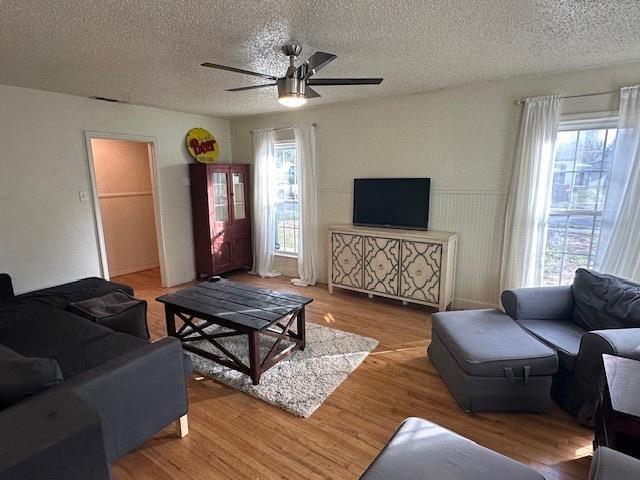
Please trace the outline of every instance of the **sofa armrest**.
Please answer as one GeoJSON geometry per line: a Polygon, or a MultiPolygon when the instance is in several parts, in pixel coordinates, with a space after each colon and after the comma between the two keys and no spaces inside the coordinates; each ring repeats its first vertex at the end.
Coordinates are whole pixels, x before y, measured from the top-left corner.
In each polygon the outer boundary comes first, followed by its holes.
{"type": "Polygon", "coordinates": [[[89,479],[106,480],[110,478],[108,466],[105,456],[99,415],[70,390],[61,387],[52,389],[34,396],[0,412],[0,480],[17,480],[21,479],[38,480],[84,480],[89,479]]]}
{"type": "Polygon", "coordinates": [[[573,290],[571,286],[557,286],[555,287],[546,287],[524,288],[506,290],[501,294],[501,299],[505,312],[515,320],[533,319],[544,320],[561,320],[570,319],[574,305],[573,290]]]}
{"type": "Polygon", "coordinates": [[[635,479],[640,478],[640,460],[608,448],[604,447],[600,447],[596,451],[592,459],[590,471],[589,480],[612,480],[635,479]]]}
{"type": "Polygon", "coordinates": [[[640,360],[640,328],[629,328],[627,329],[613,329],[587,332],[582,337],[578,354],[576,359],[571,383],[571,387],[565,407],[569,411],[578,416],[580,422],[590,425],[594,422],[595,409],[598,403],[602,388],[599,383],[604,370],[603,354],[607,354],[640,360]]]}
{"type": "Polygon", "coordinates": [[[11,276],[5,273],[0,273],[0,301],[10,301],[15,297],[14,293],[11,276]]]}
{"type": "Polygon", "coordinates": [[[153,343],[145,345],[79,375],[66,382],[73,391],[100,414],[107,461],[111,463],[138,446],[174,421],[186,414],[188,410],[186,382],[183,360],[183,351],[181,343],[176,338],[168,337],[153,343]]]}

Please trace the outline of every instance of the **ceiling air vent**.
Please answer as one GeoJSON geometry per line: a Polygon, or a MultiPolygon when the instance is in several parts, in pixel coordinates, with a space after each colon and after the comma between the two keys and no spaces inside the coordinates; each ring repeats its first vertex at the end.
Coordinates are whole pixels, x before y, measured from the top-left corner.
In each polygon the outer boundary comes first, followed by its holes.
{"type": "Polygon", "coordinates": [[[99,96],[92,96],[88,98],[90,98],[96,100],[112,103],[116,103],[125,104],[129,103],[129,102],[122,100],[110,98],[99,96]]]}

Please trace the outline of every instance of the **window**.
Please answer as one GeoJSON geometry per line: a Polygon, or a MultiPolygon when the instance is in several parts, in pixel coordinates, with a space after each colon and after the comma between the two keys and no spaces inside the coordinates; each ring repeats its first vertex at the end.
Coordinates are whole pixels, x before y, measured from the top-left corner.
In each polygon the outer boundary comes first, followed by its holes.
{"type": "Polygon", "coordinates": [[[294,143],[286,142],[280,142],[275,145],[276,190],[277,194],[276,215],[276,236],[275,243],[276,253],[297,255],[298,251],[299,231],[299,220],[300,216],[296,164],[296,148],[294,143]]]}
{"type": "Polygon", "coordinates": [[[599,118],[565,121],[561,122],[556,144],[551,207],[547,223],[547,236],[544,260],[544,285],[562,285],[572,283],[576,268],[593,268],[599,241],[603,210],[608,191],[613,153],[616,137],[615,118],[599,118]]]}

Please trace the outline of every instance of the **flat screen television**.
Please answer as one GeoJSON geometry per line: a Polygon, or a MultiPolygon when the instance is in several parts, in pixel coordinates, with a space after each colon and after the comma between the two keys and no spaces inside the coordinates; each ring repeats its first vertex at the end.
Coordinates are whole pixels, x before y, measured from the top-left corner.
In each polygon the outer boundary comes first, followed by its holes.
{"type": "Polygon", "coordinates": [[[405,229],[428,230],[430,183],[430,178],[361,178],[354,181],[353,225],[373,226],[405,229]]]}

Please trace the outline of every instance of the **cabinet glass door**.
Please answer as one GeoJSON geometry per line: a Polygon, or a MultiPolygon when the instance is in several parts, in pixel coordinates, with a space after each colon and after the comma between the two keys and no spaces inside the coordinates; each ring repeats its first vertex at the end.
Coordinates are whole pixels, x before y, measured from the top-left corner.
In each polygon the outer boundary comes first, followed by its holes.
{"type": "Polygon", "coordinates": [[[214,200],[215,222],[227,222],[229,218],[228,191],[228,184],[227,174],[224,172],[213,172],[214,194],[214,200]]]}
{"type": "Polygon", "coordinates": [[[232,172],[233,200],[233,220],[244,220],[246,217],[246,206],[245,183],[245,175],[240,172],[232,172]]]}

